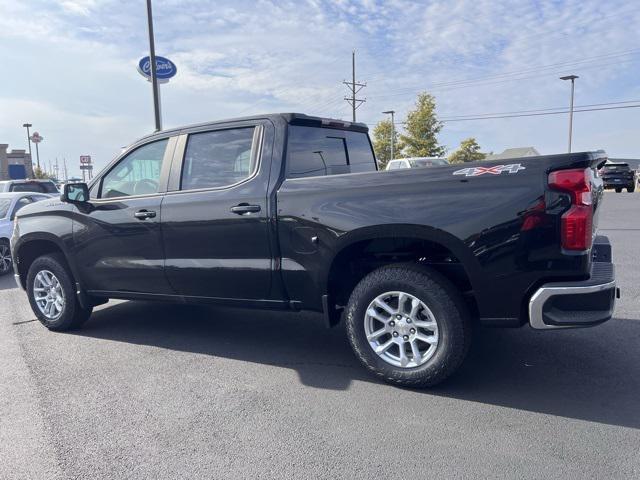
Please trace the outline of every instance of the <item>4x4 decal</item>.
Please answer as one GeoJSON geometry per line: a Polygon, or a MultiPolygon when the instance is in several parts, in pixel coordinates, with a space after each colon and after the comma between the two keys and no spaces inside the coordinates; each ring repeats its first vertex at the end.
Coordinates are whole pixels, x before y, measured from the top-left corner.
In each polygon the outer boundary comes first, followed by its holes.
{"type": "Polygon", "coordinates": [[[453,175],[478,176],[486,174],[499,175],[505,172],[512,174],[518,173],[520,170],[524,170],[526,168],[520,164],[510,164],[508,165],[500,165],[489,167],[471,167],[458,170],[453,172],[453,175]]]}

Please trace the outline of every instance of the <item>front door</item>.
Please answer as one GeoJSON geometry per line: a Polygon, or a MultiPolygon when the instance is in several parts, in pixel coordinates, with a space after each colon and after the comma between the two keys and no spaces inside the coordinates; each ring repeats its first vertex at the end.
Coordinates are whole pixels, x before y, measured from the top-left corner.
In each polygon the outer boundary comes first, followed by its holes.
{"type": "Polygon", "coordinates": [[[269,159],[260,162],[261,147],[268,126],[245,124],[210,131],[202,131],[183,136],[176,149],[177,169],[172,168],[172,174],[175,178],[174,191],[168,191],[163,204],[162,230],[166,256],[165,271],[172,286],[180,294],[191,297],[260,300],[270,298],[272,262],[266,194],[269,174],[269,159]]]}
{"type": "MultiPolygon", "coordinates": [[[[90,190],[98,198],[92,198],[88,207],[82,207],[74,222],[74,241],[77,266],[85,283],[84,288],[89,291],[130,292],[161,294],[173,293],[163,272],[164,255],[160,227],[162,199],[167,185],[162,185],[161,177],[166,179],[165,153],[169,142],[173,145],[174,140],[164,138],[138,147],[121,159],[100,179],[100,183],[90,190]]],[[[171,151],[166,156],[169,161],[171,151]]]]}

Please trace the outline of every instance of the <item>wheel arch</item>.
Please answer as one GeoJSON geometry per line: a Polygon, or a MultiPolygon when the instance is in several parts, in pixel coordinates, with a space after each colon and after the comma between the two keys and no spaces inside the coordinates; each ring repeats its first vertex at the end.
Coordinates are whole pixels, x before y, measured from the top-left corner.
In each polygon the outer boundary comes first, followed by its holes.
{"type": "Polygon", "coordinates": [[[341,307],[346,304],[348,296],[360,279],[373,270],[382,266],[397,263],[412,263],[420,265],[430,266],[444,275],[460,290],[469,292],[470,309],[477,314],[477,304],[473,294],[480,288],[480,266],[470,249],[459,239],[447,232],[427,226],[404,225],[385,225],[362,228],[346,234],[342,237],[325,273],[323,289],[326,299],[324,303],[329,325],[335,325],[339,321],[341,307]]]}
{"type": "Polygon", "coordinates": [[[21,238],[13,253],[14,261],[14,267],[20,279],[20,283],[23,288],[25,287],[27,274],[30,267],[34,260],[40,256],[50,253],[59,253],[63,256],[75,279],[77,279],[77,273],[73,264],[70,260],[63,242],[55,235],[44,232],[38,232],[21,238]]]}

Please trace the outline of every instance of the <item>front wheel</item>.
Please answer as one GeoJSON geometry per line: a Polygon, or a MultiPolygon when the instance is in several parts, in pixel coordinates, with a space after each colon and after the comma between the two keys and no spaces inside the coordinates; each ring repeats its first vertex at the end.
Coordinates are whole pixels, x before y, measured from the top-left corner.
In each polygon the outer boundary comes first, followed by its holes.
{"type": "Polygon", "coordinates": [[[621,188],[616,187],[615,189],[616,193],[620,193],[622,192],[622,188],[620,187],[621,188]]]}
{"type": "Polygon", "coordinates": [[[627,192],[629,193],[633,193],[635,190],[635,185],[633,186],[627,187],[627,192]]]}
{"type": "Polygon", "coordinates": [[[41,323],[50,330],[63,331],[79,327],[91,316],[92,308],[82,308],[76,297],[73,278],[61,254],[50,254],[39,257],[31,264],[27,276],[27,292],[31,307],[33,311],[41,323]]]}
{"type": "Polygon", "coordinates": [[[395,265],[377,269],[365,277],[355,288],[348,303],[346,314],[346,327],[349,340],[356,355],[366,368],[386,382],[407,387],[427,387],[437,385],[455,372],[466,356],[471,338],[471,330],[467,310],[461,295],[445,277],[431,269],[409,265],[395,265]]]}

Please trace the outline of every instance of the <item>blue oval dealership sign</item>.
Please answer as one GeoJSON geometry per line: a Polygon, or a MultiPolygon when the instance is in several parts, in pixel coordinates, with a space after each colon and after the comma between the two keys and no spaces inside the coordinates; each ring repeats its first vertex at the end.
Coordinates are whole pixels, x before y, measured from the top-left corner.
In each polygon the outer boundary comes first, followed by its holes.
{"type": "MultiPolygon", "coordinates": [[[[156,56],[156,74],[159,82],[166,82],[176,74],[177,68],[175,64],[170,60],[164,57],[156,56]]],[[[138,71],[150,81],[151,75],[151,65],[149,56],[145,56],[138,62],[138,71]]]]}

